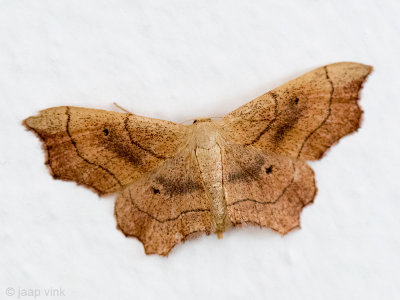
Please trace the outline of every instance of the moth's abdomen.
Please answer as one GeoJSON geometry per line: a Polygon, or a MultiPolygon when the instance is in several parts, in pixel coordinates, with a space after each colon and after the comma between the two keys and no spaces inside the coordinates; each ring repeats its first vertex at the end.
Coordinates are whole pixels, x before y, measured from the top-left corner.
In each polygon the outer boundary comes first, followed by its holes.
{"type": "Polygon", "coordinates": [[[214,146],[208,149],[197,147],[196,150],[196,157],[200,168],[201,176],[206,192],[209,201],[214,223],[213,226],[213,231],[217,233],[220,238],[229,224],[227,216],[226,204],[222,176],[222,168],[221,149],[218,144],[214,144],[214,146]]]}

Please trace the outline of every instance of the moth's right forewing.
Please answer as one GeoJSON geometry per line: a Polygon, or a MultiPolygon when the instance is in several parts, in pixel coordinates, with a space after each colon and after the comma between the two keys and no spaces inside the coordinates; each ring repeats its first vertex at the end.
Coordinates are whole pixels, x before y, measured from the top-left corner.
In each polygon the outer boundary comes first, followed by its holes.
{"type": "Polygon", "coordinates": [[[327,149],[341,138],[359,128],[362,111],[358,104],[359,94],[362,84],[371,71],[372,67],[356,63],[345,62],[328,65],[314,70],[287,83],[257,98],[227,115],[222,119],[223,129],[227,136],[235,142],[244,145],[251,145],[269,152],[296,158],[312,160],[321,158],[327,149]]]}

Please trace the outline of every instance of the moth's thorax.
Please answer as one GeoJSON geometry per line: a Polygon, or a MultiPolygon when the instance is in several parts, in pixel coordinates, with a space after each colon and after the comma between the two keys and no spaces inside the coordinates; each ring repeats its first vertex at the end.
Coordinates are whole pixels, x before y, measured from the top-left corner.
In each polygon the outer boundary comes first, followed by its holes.
{"type": "Polygon", "coordinates": [[[219,127],[217,122],[210,121],[212,119],[198,119],[201,120],[193,124],[194,128],[194,134],[196,146],[197,148],[210,149],[220,142],[221,138],[219,132],[219,127]]]}

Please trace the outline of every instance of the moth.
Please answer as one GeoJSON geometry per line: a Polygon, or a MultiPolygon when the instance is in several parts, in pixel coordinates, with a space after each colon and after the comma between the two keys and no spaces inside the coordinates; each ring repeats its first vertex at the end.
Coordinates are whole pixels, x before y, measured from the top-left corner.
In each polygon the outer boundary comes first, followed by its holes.
{"type": "Polygon", "coordinates": [[[22,123],[42,140],[47,157],[46,162],[54,179],[71,180],[90,188],[100,195],[118,193],[115,205],[115,215],[118,228],[128,237],[135,237],[143,244],[146,254],[168,255],[174,246],[190,238],[205,234],[215,233],[221,238],[224,231],[234,226],[251,225],[267,227],[283,235],[300,226],[299,218],[303,207],[313,202],[317,191],[313,171],[305,161],[320,159],[331,145],[335,144],[340,138],[357,130],[360,126],[362,111],[358,103],[359,91],[373,67],[357,63],[343,62],[321,67],[303,75],[251,101],[216,121],[207,118],[197,119],[190,126],[126,113],[65,106],[45,109],[36,116],[25,119],[22,123]]]}

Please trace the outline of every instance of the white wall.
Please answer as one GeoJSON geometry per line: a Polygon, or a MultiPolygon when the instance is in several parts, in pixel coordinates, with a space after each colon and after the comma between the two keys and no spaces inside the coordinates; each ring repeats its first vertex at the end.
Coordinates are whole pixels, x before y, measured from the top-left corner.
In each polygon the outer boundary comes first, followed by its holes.
{"type": "Polygon", "coordinates": [[[382,299],[400,299],[400,232],[399,149],[400,103],[400,2],[395,0],[381,2],[368,0],[326,1],[311,0],[285,1],[260,1],[117,0],[113,1],[77,0],[0,0],[0,7],[0,270],[0,299],[14,299],[18,294],[8,297],[5,292],[37,289],[45,299],[45,290],[61,288],[65,296],[53,299],[382,299]],[[373,65],[375,69],[362,90],[362,106],[365,112],[362,128],[355,134],[342,139],[323,160],[313,163],[319,191],[314,204],[305,208],[301,216],[302,228],[283,237],[267,229],[251,228],[230,230],[221,241],[214,236],[203,237],[176,247],[168,258],[145,255],[141,243],[134,239],[127,239],[117,230],[113,212],[114,197],[100,198],[90,191],[73,183],[53,180],[44,165],[44,154],[36,137],[21,126],[21,120],[51,106],[69,105],[116,110],[113,101],[137,114],[180,122],[200,116],[222,116],[253,98],[313,68],[336,61],[354,61],[373,65]]]}

